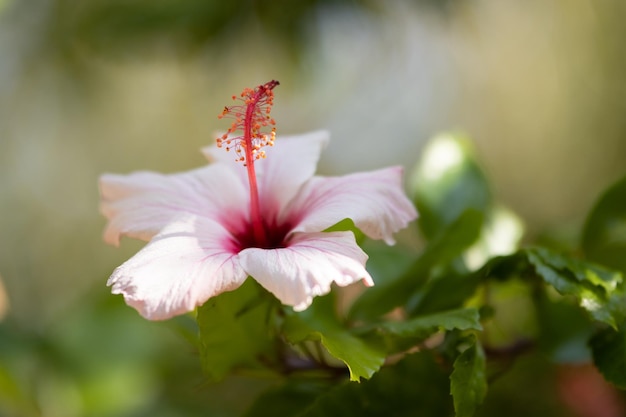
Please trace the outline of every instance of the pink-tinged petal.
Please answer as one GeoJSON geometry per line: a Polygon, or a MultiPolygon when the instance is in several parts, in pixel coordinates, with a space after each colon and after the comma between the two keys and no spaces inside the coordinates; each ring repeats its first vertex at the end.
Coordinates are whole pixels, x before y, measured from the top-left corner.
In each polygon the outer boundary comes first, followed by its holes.
{"type": "Polygon", "coordinates": [[[266,150],[267,158],[257,161],[258,173],[260,202],[262,210],[276,210],[269,215],[277,215],[279,210],[285,206],[292,199],[303,184],[314,176],[319,158],[323,149],[329,141],[329,134],[325,131],[317,131],[302,135],[282,138],[277,138],[275,146],[266,150]]]}
{"type": "Polygon", "coordinates": [[[201,152],[212,165],[219,164],[226,166],[237,179],[247,188],[249,187],[246,169],[243,163],[236,158],[237,154],[231,150],[232,151],[227,151],[225,147],[219,148],[215,144],[201,148],[201,152]]]}
{"type": "MultiPolygon", "coordinates": [[[[277,137],[275,146],[262,148],[267,153],[267,158],[255,161],[255,167],[259,189],[259,195],[261,208],[266,218],[273,218],[281,208],[285,206],[294,196],[302,185],[314,175],[321,151],[329,141],[329,134],[325,131],[316,131],[309,133],[295,136],[277,137]]],[[[210,146],[202,150],[209,160],[226,164],[234,170],[241,181],[248,185],[246,170],[241,162],[235,162],[234,154],[216,146],[210,146]]]]}
{"type": "Polygon", "coordinates": [[[222,166],[216,165],[178,174],[167,175],[150,172],[138,172],[127,175],[104,174],[100,178],[101,204],[99,209],[109,221],[105,229],[104,238],[106,242],[118,246],[121,234],[148,241],[172,220],[171,219],[185,213],[189,213],[214,219],[231,228],[240,227],[248,217],[247,213],[249,197],[248,192],[229,170],[222,166]]]}
{"type": "Polygon", "coordinates": [[[212,297],[240,286],[247,277],[247,273],[239,265],[236,254],[232,251],[229,233],[219,224],[210,220],[191,215],[175,220],[158,234],[137,254],[114,271],[107,284],[111,286],[113,294],[122,294],[127,304],[133,307],[144,317],[151,320],[162,320],[191,311],[212,297]]]}
{"type": "Polygon", "coordinates": [[[357,245],[352,232],[336,232],[332,233],[310,233],[293,235],[287,248],[271,249],[248,248],[239,254],[241,264],[248,274],[274,295],[283,303],[294,307],[296,311],[304,310],[310,305],[314,297],[328,293],[333,282],[340,286],[345,286],[362,279],[366,285],[373,285],[372,279],[364,267],[367,256],[357,245]]]}
{"type": "Polygon", "coordinates": [[[315,177],[305,184],[286,210],[281,213],[281,220],[295,225],[292,232],[315,232],[324,230],[347,218],[351,219],[358,228],[371,238],[385,240],[389,245],[394,243],[393,234],[406,226],[417,217],[417,212],[404,193],[402,185],[402,175],[403,171],[401,167],[392,167],[379,170],[336,177],[315,177]]]}

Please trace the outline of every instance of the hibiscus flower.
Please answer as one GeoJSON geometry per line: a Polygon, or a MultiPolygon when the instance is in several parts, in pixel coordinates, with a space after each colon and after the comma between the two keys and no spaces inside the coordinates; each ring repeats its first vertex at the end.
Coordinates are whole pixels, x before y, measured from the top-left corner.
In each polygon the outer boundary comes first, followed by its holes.
{"type": "Polygon", "coordinates": [[[299,311],[309,306],[315,296],[329,293],[332,282],[342,287],[361,280],[368,286],[374,283],[364,266],[368,256],[359,248],[351,231],[323,232],[342,220],[349,219],[368,237],[394,243],[393,234],[417,217],[417,212],[402,190],[402,167],[395,167],[337,177],[313,176],[320,154],[328,140],[328,133],[320,132],[276,139],[274,129],[264,134],[265,125],[274,125],[268,114],[273,100],[273,89],[278,83],[273,81],[253,89],[245,89],[240,99],[244,104],[225,108],[222,116],[232,117],[235,121],[227,133],[203,151],[211,163],[205,167],[182,173],[168,175],[150,172],[137,172],[126,175],[105,174],[100,177],[101,211],[108,220],[104,234],[106,243],[117,245],[122,235],[149,241],[144,248],[114,271],[108,282],[114,294],[122,294],[126,302],[147,319],[161,320],[192,311],[212,297],[237,288],[250,276],[282,302],[299,311]],[[233,135],[240,129],[244,131],[241,136],[233,135]]]}

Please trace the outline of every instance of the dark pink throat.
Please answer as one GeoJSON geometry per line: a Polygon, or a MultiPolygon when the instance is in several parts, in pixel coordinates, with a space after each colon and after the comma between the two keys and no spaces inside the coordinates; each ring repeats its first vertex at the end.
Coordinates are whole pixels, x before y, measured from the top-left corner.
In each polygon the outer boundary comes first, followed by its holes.
{"type": "Polygon", "coordinates": [[[263,224],[263,226],[265,233],[263,242],[258,240],[251,224],[244,229],[237,233],[233,234],[234,239],[233,244],[235,253],[245,249],[250,248],[273,249],[284,248],[288,246],[287,237],[292,227],[290,224],[276,225],[271,225],[263,224]]]}

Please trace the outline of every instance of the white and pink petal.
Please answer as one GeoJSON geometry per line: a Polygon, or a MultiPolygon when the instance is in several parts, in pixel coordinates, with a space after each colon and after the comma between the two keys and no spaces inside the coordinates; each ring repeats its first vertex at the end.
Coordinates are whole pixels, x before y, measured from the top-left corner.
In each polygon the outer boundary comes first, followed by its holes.
{"type": "MultiPolygon", "coordinates": [[[[278,213],[296,194],[303,184],[313,176],[322,151],[329,141],[329,134],[325,131],[317,131],[299,135],[277,137],[275,146],[263,148],[267,155],[267,159],[258,159],[254,164],[259,190],[260,204],[266,218],[274,218],[278,213]]],[[[234,155],[214,146],[203,148],[204,155],[212,162],[224,164],[234,171],[235,176],[248,188],[248,180],[245,166],[240,162],[234,161],[234,155]]]]}
{"type": "Polygon", "coordinates": [[[329,134],[325,131],[316,131],[307,134],[277,138],[275,147],[266,148],[267,158],[258,161],[257,165],[258,169],[257,174],[259,182],[259,193],[261,208],[271,216],[276,216],[280,210],[290,202],[305,183],[314,176],[321,153],[329,140],[329,134]]]}
{"type": "Polygon", "coordinates": [[[247,191],[233,176],[231,172],[222,166],[217,165],[202,168],[178,174],[167,175],[150,172],[137,172],[126,175],[106,174],[102,175],[99,182],[101,195],[100,211],[108,220],[103,237],[108,244],[118,245],[120,236],[123,235],[148,241],[174,218],[186,213],[214,219],[223,223],[242,224],[247,217],[247,209],[249,198],[247,191]]]}
{"type": "Polygon", "coordinates": [[[272,293],[284,304],[292,306],[297,311],[302,311],[310,305],[314,297],[329,293],[332,282],[342,287],[361,280],[367,285],[373,285],[372,278],[364,267],[367,256],[355,242],[354,235],[350,232],[336,232],[332,233],[305,233],[293,235],[286,248],[270,249],[249,248],[242,251],[239,255],[240,262],[245,271],[265,288],[272,293]]]}
{"type": "Polygon", "coordinates": [[[358,228],[371,238],[385,240],[389,245],[394,243],[393,234],[406,226],[418,216],[414,206],[404,193],[402,183],[402,175],[403,171],[401,167],[391,167],[384,169],[336,177],[314,177],[304,185],[295,198],[281,214],[280,220],[294,225],[292,232],[317,232],[326,229],[347,218],[351,219],[358,228]]]}
{"type": "Polygon", "coordinates": [[[161,320],[192,311],[212,297],[240,286],[248,276],[237,260],[236,249],[233,245],[232,237],[226,229],[218,223],[198,216],[189,215],[172,220],[170,224],[157,235],[138,253],[115,270],[106,285],[112,286],[113,294],[122,294],[127,304],[133,307],[144,317],[151,320],[161,320]]]}

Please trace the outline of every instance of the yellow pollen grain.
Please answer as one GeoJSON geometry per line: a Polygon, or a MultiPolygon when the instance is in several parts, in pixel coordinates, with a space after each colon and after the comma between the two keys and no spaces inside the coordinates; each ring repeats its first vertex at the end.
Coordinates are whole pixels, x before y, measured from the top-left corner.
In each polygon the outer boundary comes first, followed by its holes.
{"type": "Polygon", "coordinates": [[[245,88],[239,97],[234,95],[230,97],[234,100],[239,100],[242,104],[233,105],[224,107],[218,116],[218,120],[227,117],[233,120],[227,133],[216,139],[217,147],[224,148],[229,152],[231,148],[236,155],[236,161],[241,162],[245,166],[252,161],[267,158],[266,152],[261,149],[267,146],[273,146],[276,138],[276,127],[271,127],[271,132],[262,132],[269,125],[275,126],[276,122],[270,116],[271,108],[273,104],[274,93],[271,89],[278,83],[274,81],[264,84],[255,88],[245,88]],[[235,133],[248,127],[251,141],[249,143],[251,155],[247,153],[247,147],[242,136],[235,133]],[[251,161],[247,161],[246,154],[250,155],[251,161]],[[251,116],[244,119],[244,115],[251,116]],[[248,115],[248,110],[253,113],[248,115]]]}

